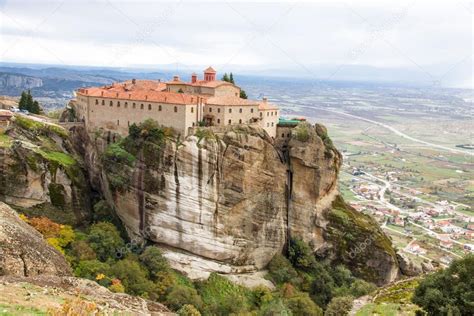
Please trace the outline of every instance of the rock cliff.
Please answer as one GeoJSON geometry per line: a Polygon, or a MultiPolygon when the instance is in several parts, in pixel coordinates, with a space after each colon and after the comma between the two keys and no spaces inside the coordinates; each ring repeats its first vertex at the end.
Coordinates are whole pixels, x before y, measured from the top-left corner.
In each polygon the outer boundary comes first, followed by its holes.
{"type": "Polygon", "coordinates": [[[71,270],[68,263],[62,255],[45,241],[40,233],[20,219],[17,213],[4,203],[0,202],[0,275],[33,276],[45,274],[64,276],[71,275],[71,270]]]}
{"type": "Polygon", "coordinates": [[[182,140],[165,135],[158,141],[148,141],[139,136],[135,139],[125,138],[106,147],[105,140],[112,141],[111,136],[89,135],[79,130],[74,131],[78,150],[83,153],[91,174],[92,183],[100,187],[110,204],[114,206],[130,235],[138,239],[153,242],[163,247],[173,266],[195,276],[203,276],[212,271],[224,273],[255,273],[264,267],[275,254],[283,251],[289,238],[301,238],[310,244],[316,252],[335,261],[344,262],[358,275],[380,284],[391,281],[397,277],[399,269],[395,254],[388,239],[373,221],[349,208],[338,195],[337,178],[342,159],[340,154],[333,146],[323,126],[303,124],[297,128],[284,148],[276,148],[262,129],[254,127],[229,127],[221,130],[197,129],[194,135],[182,140]],[[373,239],[363,250],[356,251],[352,257],[348,255],[351,249],[359,249],[368,237],[373,239]],[[338,236],[339,230],[352,236],[338,236]]]}
{"type": "Polygon", "coordinates": [[[4,133],[0,134],[0,200],[14,206],[26,210],[33,215],[44,215],[62,223],[76,224],[81,222],[88,214],[90,207],[90,191],[86,173],[83,167],[79,156],[75,153],[69,140],[68,132],[59,126],[38,121],[33,118],[18,115],[14,119],[13,123],[4,133]]]}

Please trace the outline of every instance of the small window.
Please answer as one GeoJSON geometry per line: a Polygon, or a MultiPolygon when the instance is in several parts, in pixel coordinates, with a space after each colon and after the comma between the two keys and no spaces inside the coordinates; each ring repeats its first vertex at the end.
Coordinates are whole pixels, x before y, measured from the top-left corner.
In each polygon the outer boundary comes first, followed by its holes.
{"type": "Polygon", "coordinates": [[[148,110],[151,110],[152,108],[151,104],[148,104],[148,110]]]}
{"type": "Polygon", "coordinates": [[[232,121],[229,119],[228,122],[229,126],[230,125],[232,121]]]}
{"type": "Polygon", "coordinates": [[[220,119],[217,119],[217,123],[220,124],[220,119]]]}
{"type": "Polygon", "coordinates": [[[239,124],[242,124],[242,120],[240,118],[239,120],[239,124]]]}
{"type": "Polygon", "coordinates": [[[144,104],[141,104],[140,106],[140,110],[141,108],[143,111],[144,108],[144,104]]]}
{"type": "Polygon", "coordinates": [[[220,113],[220,108],[217,109],[218,113],[220,113]]]}
{"type": "Polygon", "coordinates": [[[254,109],[252,107],[251,109],[251,113],[254,113],[254,109]]]}
{"type": "Polygon", "coordinates": [[[232,113],[232,109],[230,107],[229,109],[229,113],[232,113]]]}
{"type": "Polygon", "coordinates": [[[113,100],[112,102],[111,100],[109,105],[112,106],[113,106],[113,100]]]}
{"type": "Polygon", "coordinates": [[[274,122],[272,122],[271,124],[272,128],[274,126],[274,122]]]}
{"type": "Polygon", "coordinates": [[[125,108],[128,108],[128,102],[125,102],[124,105],[125,108]]]}
{"type": "Polygon", "coordinates": [[[263,112],[260,112],[260,117],[264,116],[263,115],[263,112]]]}
{"type": "Polygon", "coordinates": [[[242,113],[242,108],[240,108],[239,111],[239,113],[242,113]]]}
{"type": "Polygon", "coordinates": [[[269,127],[269,123],[267,123],[267,127],[269,127]]]}
{"type": "Polygon", "coordinates": [[[99,100],[97,98],[95,101],[96,106],[97,105],[99,104],[99,100]]]}
{"type": "Polygon", "coordinates": [[[238,96],[238,93],[235,93],[235,96],[238,96]]]}
{"type": "Polygon", "coordinates": [[[136,103],[132,103],[134,104],[132,106],[134,110],[136,107],[136,103]]]}
{"type": "Polygon", "coordinates": [[[120,124],[119,120],[117,120],[117,126],[121,125],[120,124]]]}
{"type": "Polygon", "coordinates": [[[281,137],[284,138],[285,136],[284,132],[283,134],[282,132],[281,137]]]}
{"type": "Polygon", "coordinates": [[[117,101],[117,107],[120,107],[120,101],[117,101]]]}
{"type": "Polygon", "coordinates": [[[105,100],[102,100],[101,104],[102,102],[102,105],[105,105],[105,100]]]}
{"type": "Polygon", "coordinates": [[[162,111],[162,105],[159,105],[158,110],[161,111],[162,111]]]}
{"type": "Polygon", "coordinates": [[[176,105],[174,108],[174,112],[177,113],[178,111],[178,109],[176,105]]]}
{"type": "Polygon", "coordinates": [[[194,107],[191,107],[191,113],[194,113],[194,107]]]}
{"type": "Polygon", "coordinates": [[[193,128],[195,126],[195,122],[193,122],[192,124],[193,128]]]}
{"type": "Polygon", "coordinates": [[[209,112],[212,112],[212,108],[210,106],[209,108],[209,112]]]}

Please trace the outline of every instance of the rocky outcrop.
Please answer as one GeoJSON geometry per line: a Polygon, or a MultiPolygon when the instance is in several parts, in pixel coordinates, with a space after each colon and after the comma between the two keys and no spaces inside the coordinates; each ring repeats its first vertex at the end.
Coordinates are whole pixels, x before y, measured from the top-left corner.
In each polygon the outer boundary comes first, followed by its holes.
{"type": "Polygon", "coordinates": [[[274,254],[283,252],[289,238],[301,238],[310,244],[314,250],[336,261],[344,261],[358,275],[378,283],[389,282],[398,276],[398,266],[395,254],[388,239],[373,221],[347,207],[339,208],[337,214],[351,217],[350,227],[343,226],[330,215],[334,213],[334,202],[338,200],[337,178],[342,159],[340,154],[333,146],[324,126],[303,124],[295,130],[286,150],[277,148],[261,128],[248,126],[230,127],[218,130],[202,129],[183,140],[167,137],[160,143],[142,143],[139,148],[131,149],[138,140],[121,140],[107,147],[106,141],[113,142],[113,135],[87,134],[76,128],[74,137],[81,140],[74,142],[82,153],[91,173],[91,183],[99,187],[122,220],[130,235],[139,240],[147,240],[162,246],[174,267],[191,275],[205,276],[213,271],[228,274],[251,274],[265,267],[274,254]],[[351,266],[344,254],[373,233],[377,235],[376,241],[367,246],[367,251],[376,254],[369,259],[363,256],[351,266]],[[354,232],[358,238],[344,240],[344,246],[340,248],[333,232],[338,229],[354,232]]]}
{"type": "Polygon", "coordinates": [[[72,148],[67,132],[59,126],[36,121],[32,118],[17,116],[12,125],[2,137],[0,144],[0,200],[15,206],[30,210],[31,215],[39,216],[44,215],[58,222],[72,224],[80,223],[88,214],[90,207],[90,192],[86,174],[77,155],[72,148]]]}
{"type": "Polygon", "coordinates": [[[121,293],[114,293],[92,281],[71,277],[62,277],[47,275],[41,275],[32,277],[0,276],[0,304],[4,313],[9,314],[19,310],[24,311],[24,314],[35,314],[72,315],[174,315],[164,305],[135,296],[121,293]]]}
{"type": "Polygon", "coordinates": [[[401,252],[397,252],[397,258],[399,263],[400,269],[403,274],[407,276],[417,276],[421,274],[428,273],[436,269],[435,268],[432,263],[427,260],[421,261],[423,262],[418,263],[412,260],[405,254],[401,252]]]}
{"type": "Polygon", "coordinates": [[[42,79],[38,78],[19,74],[7,73],[0,73],[0,89],[13,88],[21,89],[25,90],[43,86],[42,79]]]}
{"type": "Polygon", "coordinates": [[[20,219],[17,213],[6,204],[0,202],[0,275],[33,276],[43,274],[66,276],[72,274],[69,265],[63,256],[55,249],[51,246],[47,244],[40,233],[20,219]]]}

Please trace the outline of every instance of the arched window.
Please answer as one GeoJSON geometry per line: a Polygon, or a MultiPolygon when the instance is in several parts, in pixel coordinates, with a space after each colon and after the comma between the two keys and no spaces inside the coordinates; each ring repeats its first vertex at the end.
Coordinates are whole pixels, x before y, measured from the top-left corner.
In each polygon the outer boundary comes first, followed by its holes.
{"type": "Polygon", "coordinates": [[[251,113],[254,113],[254,109],[252,107],[251,109],[251,113]]]}
{"type": "Polygon", "coordinates": [[[152,109],[152,105],[150,104],[148,104],[148,110],[151,110],[152,109]]]}
{"type": "Polygon", "coordinates": [[[132,106],[134,110],[136,107],[136,103],[133,103],[132,106]]]}
{"type": "Polygon", "coordinates": [[[290,137],[290,133],[289,134],[288,132],[287,137],[290,137]]]}
{"type": "Polygon", "coordinates": [[[174,112],[177,113],[178,111],[178,109],[176,105],[174,108],[174,112]]]}
{"type": "Polygon", "coordinates": [[[102,105],[105,105],[105,100],[102,100],[101,104],[102,102],[102,105]]]}
{"type": "Polygon", "coordinates": [[[209,112],[212,112],[212,108],[210,106],[209,108],[209,112]]]}
{"type": "Polygon", "coordinates": [[[109,105],[112,106],[113,106],[113,100],[112,102],[111,100],[109,105]]]}
{"type": "Polygon", "coordinates": [[[242,113],[242,108],[240,108],[239,111],[239,113],[242,113]]]}
{"type": "Polygon", "coordinates": [[[217,123],[220,124],[220,119],[217,119],[217,123]]]}
{"type": "Polygon", "coordinates": [[[191,107],[191,113],[194,113],[194,107],[191,107]]]}
{"type": "Polygon", "coordinates": [[[230,125],[232,121],[229,119],[228,122],[229,126],[230,125]]]}
{"type": "Polygon", "coordinates": [[[242,124],[242,120],[240,118],[239,120],[239,124],[242,124]]]}
{"type": "Polygon", "coordinates": [[[143,111],[144,108],[144,104],[141,104],[140,106],[140,110],[141,108],[143,111]]]}
{"type": "Polygon", "coordinates": [[[220,113],[220,108],[217,109],[218,113],[220,113]]]}
{"type": "Polygon", "coordinates": [[[158,110],[161,111],[162,111],[162,105],[159,105],[158,110]]]}
{"type": "Polygon", "coordinates": [[[117,107],[120,107],[120,101],[117,101],[117,107]]]}
{"type": "Polygon", "coordinates": [[[125,108],[128,108],[128,102],[125,102],[124,105],[125,108]]]}
{"type": "Polygon", "coordinates": [[[285,136],[284,132],[283,134],[282,132],[281,137],[284,138],[285,136]]]}
{"type": "Polygon", "coordinates": [[[229,113],[232,113],[232,108],[229,108],[229,113]]]}
{"type": "Polygon", "coordinates": [[[264,116],[263,115],[263,112],[260,112],[260,117],[264,116]]]}
{"type": "Polygon", "coordinates": [[[272,122],[271,124],[272,128],[274,126],[274,122],[272,122]]]}
{"type": "Polygon", "coordinates": [[[98,105],[99,104],[99,100],[97,99],[95,99],[95,104],[98,105]]]}

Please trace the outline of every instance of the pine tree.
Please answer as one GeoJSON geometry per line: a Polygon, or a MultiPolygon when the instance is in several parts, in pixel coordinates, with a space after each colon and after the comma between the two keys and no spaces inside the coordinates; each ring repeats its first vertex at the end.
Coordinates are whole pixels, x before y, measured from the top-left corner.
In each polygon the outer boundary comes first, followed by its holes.
{"type": "Polygon", "coordinates": [[[27,111],[32,112],[33,106],[34,106],[33,103],[34,103],[33,98],[30,92],[30,91],[29,89],[27,94],[26,101],[27,99],[26,103],[26,107],[27,105],[26,110],[29,110],[27,111]]]}
{"type": "Polygon", "coordinates": [[[229,78],[229,82],[233,84],[235,83],[234,80],[232,72],[231,71],[229,78]]]}
{"type": "Polygon", "coordinates": [[[28,105],[27,104],[27,94],[24,90],[21,94],[21,97],[19,103],[19,109],[22,110],[27,110],[28,105]]]}
{"type": "Polygon", "coordinates": [[[39,105],[38,101],[34,100],[32,105],[29,111],[32,113],[36,114],[40,114],[41,110],[41,109],[39,105]]]}
{"type": "Polygon", "coordinates": [[[226,74],[228,73],[224,73],[223,77],[222,78],[223,81],[230,82],[229,80],[230,80],[228,75],[226,74]]]}
{"type": "Polygon", "coordinates": [[[241,90],[240,93],[240,98],[245,99],[247,99],[248,98],[245,91],[243,90],[241,90]]]}

